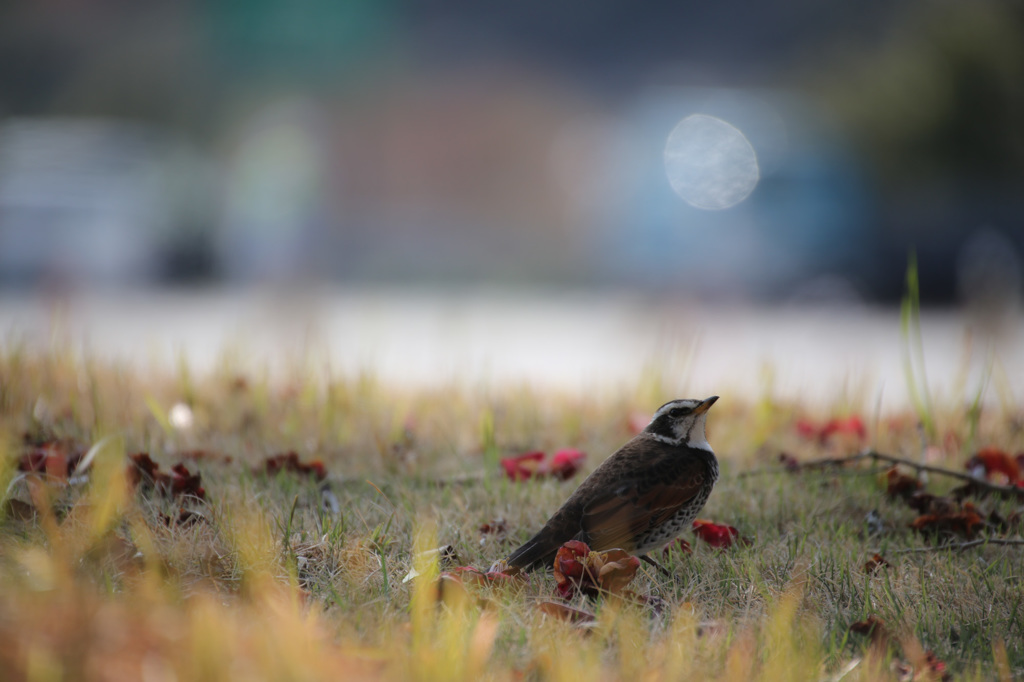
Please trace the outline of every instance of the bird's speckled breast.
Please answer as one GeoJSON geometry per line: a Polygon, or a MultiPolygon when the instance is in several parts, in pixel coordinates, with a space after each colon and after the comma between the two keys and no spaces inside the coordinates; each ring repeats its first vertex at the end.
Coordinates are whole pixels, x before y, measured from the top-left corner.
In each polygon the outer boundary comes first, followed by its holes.
{"type": "Polygon", "coordinates": [[[637,546],[633,552],[637,555],[643,555],[673,540],[685,530],[691,527],[693,521],[705,504],[719,475],[719,470],[716,458],[711,454],[708,461],[710,475],[694,499],[665,522],[651,529],[648,534],[638,539],[637,546]]]}

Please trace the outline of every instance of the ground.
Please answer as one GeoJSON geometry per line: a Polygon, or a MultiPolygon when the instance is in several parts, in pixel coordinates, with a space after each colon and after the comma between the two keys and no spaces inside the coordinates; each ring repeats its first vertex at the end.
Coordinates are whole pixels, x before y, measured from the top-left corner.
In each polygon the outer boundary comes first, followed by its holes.
{"type": "MultiPolygon", "coordinates": [[[[184,363],[173,373],[132,369],[55,345],[45,350],[11,342],[0,351],[0,427],[5,455],[3,520],[0,524],[0,669],[9,680],[392,679],[942,679],[1005,679],[1024,674],[1024,599],[1022,595],[1021,496],[971,493],[960,502],[949,493],[965,481],[940,473],[899,469],[952,508],[912,509],[896,488],[887,462],[865,459],[839,466],[808,466],[809,462],[871,450],[963,475],[968,457],[987,446],[1012,453],[1024,450],[1021,407],[1009,401],[976,403],[973,396],[937,397],[920,411],[867,412],[855,404],[801,402],[763,394],[724,395],[709,416],[709,436],[723,471],[701,518],[738,529],[738,539],[720,548],[686,531],[689,553],[678,544],[654,557],[669,575],[643,564],[623,592],[561,597],[552,572],[536,572],[523,581],[473,577],[458,566],[487,567],[533,533],[591,469],[630,437],[656,407],[674,396],[652,375],[621,391],[587,395],[501,386],[397,389],[368,375],[339,377],[300,368],[276,382],[230,365],[197,375],[184,363]],[[580,472],[564,481],[553,475],[512,481],[500,460],[532,451],[554,452],[567,447],[587,453],[580,472]],[[910,526],[926,515],[979,515],[964,528],[928,535],[910,526]]],[[[995,486],[1014,481],[990,471],[995,486]]]]}

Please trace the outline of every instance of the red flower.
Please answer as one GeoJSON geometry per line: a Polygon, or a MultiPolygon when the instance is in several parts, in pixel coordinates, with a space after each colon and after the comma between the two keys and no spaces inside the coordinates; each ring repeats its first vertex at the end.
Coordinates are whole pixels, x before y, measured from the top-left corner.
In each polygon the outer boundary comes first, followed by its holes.
{"type": "Polygon", "coordinates": [[[978,531],[985,526],[985,522],[972,503],[966,501],[959,512],[952,511],[922,515],[911,523],[910,527],[924,535],[951,536],[959,536],[969,540],[974,538],[978,531]]]}
{"type": "Polygon", "coordinates": [[[894,499],[901,497],[908,500],[922,488],[922,484],[917,478],[900,472],[897,467],[894,466],[886,471],[886,492],[889,497],[894,499]]]}
{"type": "Polygon", "coordinates": [[[205,491],[201,484],[201,477],[200,473],[192,474],[183,463],[175,464],[169,473],[161,472],[159,465],[151,459],[148,453],[138,453],[129,456],[129,464],[127,474],[128,481],[134,487],[140,487],[145,490],[154,489],[163,495],[171,497],[184,496],[192,496],[205,500],[205,491]]]}
{"type": "Polygon", "coordinates": [[[151,459],[148,453],[137,453],[129,456],[130,463],[127,472],[127,477],[132,487],[137,486],[141,483],[151,485],[155,482],[157,474],[159,470],[159,465],[151,459]]]}
{"type": "Polygon", "coordinates": [[[66,480],[74,471],[84,456],[85,451],[69,440],[51,440],[37,445],[19,459],[18,466],[19,471],[43,473],[50,477],[62,480],[66,480]]]}
{"type": "Polygon", "coordinates": [[[586,456],[584,452],[574,449],[562,449],[555,453],[549,461],[544,461],[546,455],[540,451],[529,452],[521,455],[501,459],[500,463],[506,475],[513,481],[520,481],[551,476],[563,481],[569,479],[578,472],[586,456]]]}
{"type": "Polygon", "coordinates": [[[281,472],[286,471],[304,475],[310,475],[320,482],[327,477],[326,467],[319,459],[306,463],[301,462],[297,453],[292,451],[265,458],[262,470],[269,476],[275,476],[281,472]]]}
{"type": "Polygon", "coordinates": [[[563,584],[570,582],[581,583],[584,578],[586,559],[590,552],[589,546],[585,543],[573,540],[567,542],[558,550],[554,564],[554,574],[559,586],[559,591],[563,593],[563,584]]]}
{"type": "Polygon", "coordinates": [[[171,471],[168,477],[169,481],[171,496],[192,495],[201,499],[205,497],[205,489],[200,485],[201,477],[199,473],[191,474],[186,466],[182,463],[178,463],[172,467],[171,471]]]}
{"type": "Polygon", "coordinates": [[[556,579],[558,592],[564,598],[570,598],[577,592],[590,596],[595,596],[602,592],[617,594],[633,579],[640,565],[640,560],[621,549],[613,549],[603,552],[592,552],[587,544],[579,541],[568,541],[558,551],[554,564],[554,575],[556,579]]]}
{"type": "Polygon", "coordinates": [[[796,424],[796,430],[802,436],[809,439],[816,439],[823,445],[836,435],[845,435],[855,437],[859,440],[864,440],[867,436],[866,428],[861,418],[857,415],[851,415],[844,418],[833,418],[819,427],[809,420],[805,419],[798,420],[796,424]]]}
{"type": "Polygon", "coordinates": [[[552,457],[547,467],[547,471],[556,478],[563,481],[569,479],[577,473],[585,458],[585,453],[579,450],[573,449],[563,449],[556,452],[552,457]]]}
{"type": "Polygon", "coordinates": [[[874,645],[887,648],[897,643],[888,630],[883,621],[872,614],[867,619],[853,623],[849,628],[851,632],[867,636],[874,645]]]}
{"type": "Polygon", "coordinates": [[[873,573],[882,567],[887,569],[892,568],[892,564],[879,554],[875,553],[872,558],[867,561],[864,565],[864,569],[866,573],[873,573]]]}
{"type": "Polygon", "coordinates": [[[739,537],[739,531],[734,527],[726,525],[720,525],[704,520],[698,519],[693,522],[693,529],[695,534],[702,540],[714,547],[725,548],[732,546],[734,542],[744,545],[750,544],[749,539],[739,537]]]}
{"type": "Polygon", "coordinates": [[[520,481],[532,478],[537,472],[545,456],[543,452],[538,451],[526,453],[515,457],[502,458],[500,463],[503,468],[506,475],[513,481],[520,481]]]}

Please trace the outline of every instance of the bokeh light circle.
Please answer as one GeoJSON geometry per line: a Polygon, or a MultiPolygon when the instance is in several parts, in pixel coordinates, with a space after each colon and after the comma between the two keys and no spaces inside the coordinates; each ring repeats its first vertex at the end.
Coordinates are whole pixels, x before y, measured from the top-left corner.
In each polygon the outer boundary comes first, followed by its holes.
{"type": "Polygon", "coordinates": [[[672,188],[677,194],[694,207],[706,210],[722,210],[735,205],[747,198],[758,183],[760,175],[756,154],[752,145],[740,130],[719,118],[702,114],[694,114],[680,121],[669,135],[664,152],[665,169],[672,188]]]}

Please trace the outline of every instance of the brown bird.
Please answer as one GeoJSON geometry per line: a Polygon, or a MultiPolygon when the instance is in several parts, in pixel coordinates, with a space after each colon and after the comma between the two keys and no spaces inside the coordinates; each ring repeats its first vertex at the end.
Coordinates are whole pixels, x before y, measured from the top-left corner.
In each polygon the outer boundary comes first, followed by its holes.
{"type": "Polygon", "coordinates": [[[619,547],[639,557],[672,540],[689,526],[706,501],[718,476],[718,463],[705,436],[705,422],[708,409],[717,401],[718,395],[702,400],[685,399],[670,401],[659,408],[646,428],[603,462],[575,491],[537,534],[505,559],[496,563],[491,569],[518,572],[552,565],[558,549],[569,540],[581,540],[597,552],[619,547]]]}

